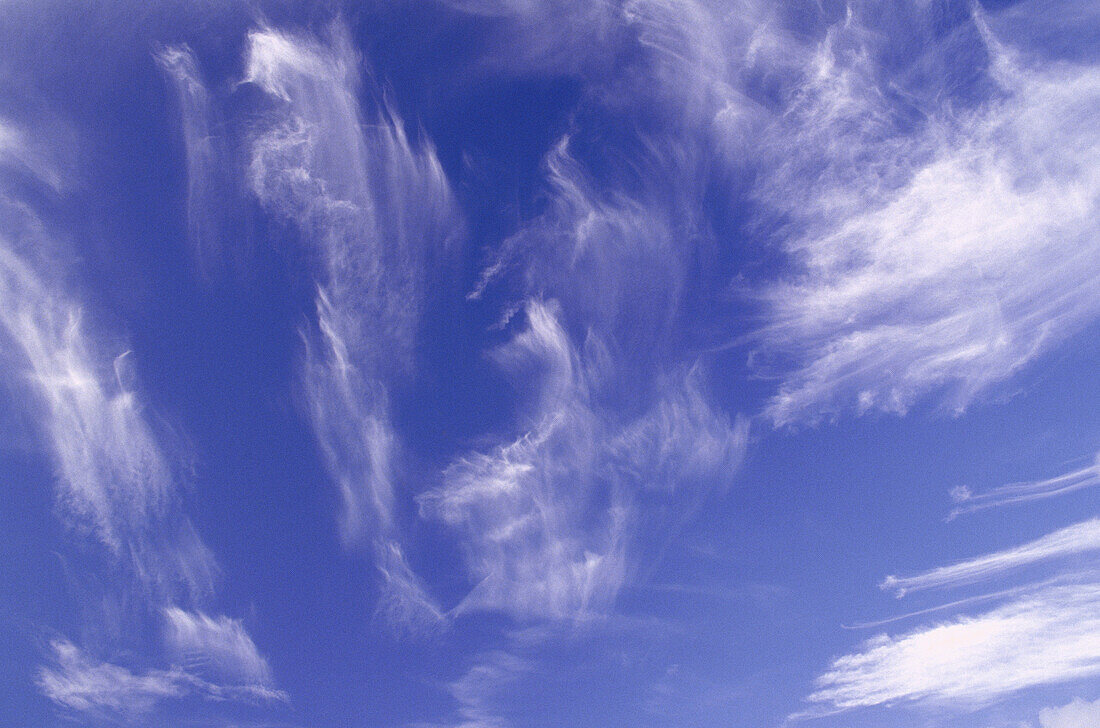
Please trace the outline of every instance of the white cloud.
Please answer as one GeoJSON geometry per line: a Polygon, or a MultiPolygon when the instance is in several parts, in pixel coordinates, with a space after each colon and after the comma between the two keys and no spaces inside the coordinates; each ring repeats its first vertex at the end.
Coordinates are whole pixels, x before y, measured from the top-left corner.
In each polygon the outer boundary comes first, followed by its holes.
{"type": "Polygon", "coordinates": [[[1096,677],[1100,672],[1100,583],[1081,583],[1038,587],[1032,593],[977,616],[957,618],[897,636],[881,635],[867,642],[859,651],[838,658],[817,681],[817,690],[807,698],[815,706],[800,717],[876,705],[918,701],[946,704],[963,709],[974,708],[1024,689],[1096,677]]]}
{"type": "Polygon", "coordinates": [[[40,272],[57,248],[33,209],[16,200],[0,197],[0,335],[8,344],[5,374],[27,390],[28,404],[57,465],[59,512],[74,533],[93,536],[105,549],[113,578],[121,564],[124,580],[104,579],[116,596],[103,600],[133,603],[133,611],[124,618],[138,624],[143,614],[163,610],[173,626],[169,641],[179,652],[197,651],[201,641],[204,655],[253,684],[226,687],[180,671],[151,670],[139,675],[119,666],[95,660],[63,639],[52,644],[54,666],[40,669],[37,684],[55,703],[79,712],[128,714],[146,712],[162,699],[197,691],[210,699],[273,699],[283,695],[271,688],[269,670],[239,622],[188,614],[172,604],[202,604],[213,592],[218,569],[214,559],[183,510],[173,467],[147,417],[136,388],[135,356],[128,350],[109,358],[97,338],[90,334],[83,309],[69,299],[62,285],[40,272]]]}
{"type": "Polygon", "coordinates": [[[559,321],[560,310],[553,304],[529,301],[526,308],[527,326],[492,356],[527,387],[537,375],[534,401],[522,419],[531,425],[518,437],[488,453],[474,452],[454,461],[444,473],[444,485],[420,497],[422,513],[458,529],[475,587],[456,610],[498,610],[520,618],[581,619],[608,613],[637,556],[635,539],[642,533],[672,533],[706,495],[731,478],[739,464],[747,439],[747,423],[739,420],[737,425],[710,409],[700,393],[697,372],[664,383],[664,394],[646,412],[624,423],[595,405],[607,370],[600,365],[602,346],[591,334],[581,348],[575,347],[559,321]]]}
{"type": "Polygon", "coordinates": [[[517,75],[528,73],[559,74],[583,78],[589,89],[589,102],[617,112],[642,108],[648,113],[667,114],[667,137],[654,146],[665,144],[684,126],[706,131],[712,125],[729,133],[725,141],[732,142],[745,130],[741,116],[749,111],[737,87],[742,78],[766,66],[769,74],[792,62],[800,52],[776,20],[783,10],[761,0],[728,0],[705,2],[694,0],[630,0],[620,3],[594,3],[583,0],[444,0],[447,4],[469,13],[496,16],[503,21],[486,27],[497,32],[474,70],[517,75]]]}
{"type": "Polygon", "coordinates": [[[531,669],[529,662],[507,651],[498,650],[478,655],[476,660],[463,676],[448,685],[448,690],[459,704],[459,720],[452,728],[506,728],[511,724],[500,716],[497,703],[501,691],[531,669]]]}
{"type": "Polygon", "coordinates": [[[1053,559],[1100,550],[1100,519],[1092,519],[1062,529],[1023,545],[945,566],[911,577],[888,576],[880,585],[881,589],[895,591],[899,598],[915,591],[960,586],[995,577],[1007,571],[1053,559]]]}
{"type": "Polygon", "coordinates": [[[690,369],[681,379],[671,377],[664,384],[664,394],[647,413],[626,427],[614,440],[610,446],[622,468],[647,489],[670,492],[686,489],[706,492],[716,477],[719,485],[728,486],[737,470],[748,443],[748,418],[738,417],[732,424],[728,417],[713,410],[702,389],[702,373],[697,367],[690,369]]]}
{"type": "Polygon", "coordinates": [[[136,674],[121,666],[95,661],[69,642],[59,640],[51,643],[55,666],[41,668],[37,675],[37,684],[45,696],[68,709],[88,714],[113,714],[131,717],[149,712],[163,699],[180,697],[187,692],[177,673],[158,671],[136,674]]]}
{"type": "Polygon", "coordinates": [[[948,519],[975,511],[1044,499],[1057,496],[1100,485],[1100,454],[1095,462],[1085,467],[1047,479],[1035,481],[1008,484],[982,492],[976,493],[965,487],[959,487],[952,490],[951,495],[956,504],[948,519]]]}
{"type": "MultiPolygon", "coordinates": [[[[493,251],[468,299],[507,298],[502,328],[523,308],[527,325],[490,357],[515,379],[522,396],[513,433],[496,446],[457,457],[444,473],[444,484],[419,498],[423,514],[457,529],[474,588],[456,610],[499,610],[523,619],[578,619],[609,614],[620,589],[652,543],[673,535],[710,493],[731,481],[747,441],[747,423],[715,411],[706,398],[703,374],[679,336],[685,301],[706,295],[691,288],[691,268],[707,264],[707,233],[698,204],[707,176],[704,147],[713,134],[715,115],[731,110],[738,100],[726,84],[725,34],[730,28],[703,4],[692,2],[632,2],[617,6],[554,2],[495,4],[492,9],[510,18],[486,62],[504,74],[535,68],[579,73],[587,82],[583,108],[601,118],[644,118],[648,121],[619,138],[594,138],[598,133],[580,124],[560,138],[544,157],[546,208],[493,251]],[[608,147],[591,168],[575,150],[594,144],[608,147]]],[[[737,125],[731,117],[723,132],[737,125]]]]}
{"type": "Polygon", "coordinates": [[[789,160],[760,192],[765,202],[782,208],[795,221],[787,248],[800,272],[762,292],[771,319],[752,358],[758,369],[782,377],[779,391],[764,411],[776,426],[817,420],[846,410],[904,412],[922,397],[935,395],[944,411],[961,412],[975,397],[1100,316],[1100,299],[1095,294],[1100,277],[1100,214],[1100,137],[1092,121],[1100,109],[1100,69],[1063,63],[1034,68],[1019,65],[987,35],[999,95],[972,112],[930,107],[919,132],[905,131],[863,46],[858,18],[832,30],[798,103],[777,128],[776,154],[789,160]]]}
{"type": "Polygon", "coordinates": [[[198,598],[211,592],[217,568],[212,557],[180,509],[172,469],[143,414],[143,406],[133,388],[132,355],[126,351],[112,359],[104,357],[87,334],[83,311],[50,285],[14,249],[41,246],[38,256],[52,247],[34,213],[17,203],[3,201],[7,222],[0,236],[0,331],[21,359],[12,363],[30,389],[37,418],[59,468],[58,497],[70,527],[90,530],[114,557],[127,565],[135,579],[158,598],[198,598]]]}
{"type": "Polygon", "coordinates": [[[253,189],[265,206],[295,222],[312,246],[318,263],[317,332],[303,332],[307,354],[303,375],[308,410],[326,465],[342,496],[341,534],[348,545],[368,544],[387,587],[379,609],[397,625],[420,626],[441,619],[440,611],[406,562],[396,521],[399,439],[390,419],[389,390],[394,380],[407,377],[423,295],[426,262],[444,253],[450,239],[461,232],[461,221],[440,163],[430,147],[414,148],[396,114],[381,102],[374,109],[360,109],[359,60],[343,28],[333,27],[329,44],[268,30],[250,33],[245,78],[276,99],[270,127],[254,139],[250,172],[253,189]]]}
{"type": "Polygon", "coordinates": [[[1080,699],[1076,699],[1066,705],[1059,707],[1048,707],[1039,712],[1039,722],[1040,728],[1094,728],[1100,724],[1100,700],[1093,702],[1087,702],[1080,699]]]}
{"type": "Polygon", "coordinates": [[[218,162],[211,127],[211,110],[208,92],[203,82],[196,58],[190,48],[185,44],[162,49],[154,55],[173,86],[178,106],[187,170],[187,218],[188,234],[197,266],[202,273],[209,275],[221,254],[218,223],[218,209],[224,202],[219,196],[218,177],[218,162]]]}
{"type": "Polygon", "coordinates": [[[97,660],[66,640],[58,639],[51,643],[51,664],[38,669],[35,682],[45,696],[60,706],[83,716],[111,720],[121,718],[132,721],[153,712],[162,702],[193,696],[215,701],[259,702],[286,702],[287,694],[262,684],[224,685],[213,683],[177,667],[167,670],[154,669],[137,672],[123,666],[97,660]]]}
{"type": "Polygon", "coordinates": [[[622,532],[624,513],[613,505],[605,510],[595,509],[598,484],[594,478],[601,425],[587,403],[587,387],[581,363],[551,306],[533,301],[527,305],[528,326],[493,357],[520,376],[541,371],[530,431],[490,453],[472,453],[451,464],[444,474],[444,485],[419,497],[423,514],[440,520],[461,532],[468,567],[477,585],[456,610],[502,610],[520,617],[567,618],[603,613],[612,603],[624,576],[622,532]]]}
{"type": "Polygon", "coordinates": [[[63,180],[51,153],[38,144],[17,125],[0,117],[0,164],[9,169],[24,172],[59,192],[63,185],[63,180]]]}
{"type": "Polygon", "coordinates": [[[175,606],[163,610],[166,623],[165,641],[175,658],[191,673],[210,676],[214,680],[231,684],[252,684],[268,688],[272,682],[270,668],[240,621],[221,616],[210,617],[201,612],[187,612],[175,606]]]}

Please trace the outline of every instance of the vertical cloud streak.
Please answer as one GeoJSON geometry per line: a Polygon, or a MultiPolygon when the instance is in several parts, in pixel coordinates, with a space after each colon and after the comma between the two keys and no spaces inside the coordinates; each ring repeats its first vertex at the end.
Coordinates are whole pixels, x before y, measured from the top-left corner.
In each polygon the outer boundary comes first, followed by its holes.
{"type": "Polygon", "coordinates": [[[186,207],[188,236],[197,267],[202,274],[209,276],[214,272],[216,264],[223,255],[219,211],[224,202],[219,196],[221,192],[219,163],[211,127],[211,104],[195,56],[188,46],[180,45],[161,49],[155,57],[173,87],[178,107],[186,161],[187,183],[186,207]]]}
{"type": "MultiPolygon", "coordinates": [[[[136,389],[134,355],[127,350],[112,357],[90,332],[85,313],[57,282],[40,273],[41,263],[59,248],[32,207],[6,194],[0,197],[0,335],[7,343],[5,370],[14,389],[24,392],[57,468],[57,496],[61,516],[73,534],[90,536],[103,547],[106,602],[136,603],[135,614],[126,617],[135,627],[163,608],[182,616],[175,604],[200,605],[212,598],[219,567],[184,511],[173,468],[148,420],[136,389]]],[[[57,704],[96,719],[127,718],[150,711],[159,701],[197,693],[220,700],[253,693],[254,686],[273,696],[285,697],[270,688],[270,675],[263,675],[262,685],[251,685],[251,675],[232,690],[181,671],[149,671],[143,674],[95,659],[81,648],[61,638],[53,642],[51,664],[38,672],[39,689],[57,704]]],[[[190,644],[195,651],[219,650],[215,633],[195,634],[190,644]]],[[[256,659],[261,659],[240,624],[221,618],[223,624],[234,624],[239,642],[247,641],[256,659]]]]}
{"type": "Polygon", "coordinates": [[[254,140],[251,167],[253,190],[270,209],[294,222],[313,246],[318,265],[316,332],[302,332],[306,342],[305,391],[311,420],[331,477],[337,482],[343,501],[341,532],[346,544],[368,543],[388,589],[379,608],[398,625],[423,626],[437,621],[442,615],[404,559],[398,527],[400,441],[390,419],[390,385],[408,376],[424,287],[424,269],[462,228],[444,173],[431,148],[415,149],[396,115],[379,99],[369,111],[361,111],[360,94],[381,94],[372,88],[364,93],[358,70],[359,61],[343,28],[333,27],[329,45],[268,30],[250,34],[245,80],[262,88],[275,102],[271,127],[254,140]]]}
{"type": "MultiPolygon", "coordinates": [[[[214,560],[180,510],[171,469],[141,411],[141,404],[130,387],[133,379],[131,353],[119,354],[107,367],[85,335],[82,310],[54,293],[10,247],[16,242],[8,238],[0,252],[0,323],[6,336],[26,362],[28,381],[41,406],[40,419],[59,467],[59,499],[74,529],[89,529],[116,559],[123,562],[153,598],[198,600],[211,593],[217,569],[214,560]]],[[[31,230],[40,226],[28,211],[5,201],[5,208],[31,230]]]]}

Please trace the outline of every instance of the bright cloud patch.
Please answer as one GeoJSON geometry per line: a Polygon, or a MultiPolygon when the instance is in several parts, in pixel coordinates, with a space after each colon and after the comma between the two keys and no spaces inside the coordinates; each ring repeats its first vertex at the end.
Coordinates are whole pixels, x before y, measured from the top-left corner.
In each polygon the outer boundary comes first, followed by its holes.
{"type": "MultiPolygon", "coordinates": [[[[841,130],[839,139],[865,149],[877,174],[839,181],[824,176],[806,190],[781,187],[774,193],[806,200],[808,207],[793,212],[806,226],[787,246],[801,273],[763,292],[771,312],[758,356],[793,362],[764,412],[777,426],[817,419],[847,410],[904,412],[920,398],[934,393],[944,411],[960,413],[980,392],[1005,379],[1045,351],[1097,319],[1100,284],[1097,217],[1099,145],[1091,122],[1100,107],[1100,74],[1091,66],[1062,65],[1038,70],[1015,64],[1013,55],[990,38],[991,63],[1003,97],[987,107],[943,119],[933,116],[916,136],[865,139],[860,126],[854,139],[841,130]]],[[[879,87],[811,89],[802,124],[846,129],[857,115],[885,115],[879,87]]],[[[828,153],[811,145],[810,153],[828,153]]]]}
{"type": "Polygon", "coordinates": [[[1088,702],[1078,699],[1060,707],[1043,709],[1039,715],[1039,724],[1041,728],[1085,728],[1100,722],[1100,702],[1088,702]]]}
{"type": "Polygon", "coordinates": [[[975,617],[960,618],[897,636],[882,635],[867,642],[860,651],[839,658],[817,679],[817,688],[807,699],[825,711],[850,709],[903,701],[925,701],[961,704],[971,708],[1027,688],[1093,677],[1100,672],[1100,621],[1095,615],[1100,599],[1100,587],[1091,583],[1082,585],[1049,587],[975,617]]]}

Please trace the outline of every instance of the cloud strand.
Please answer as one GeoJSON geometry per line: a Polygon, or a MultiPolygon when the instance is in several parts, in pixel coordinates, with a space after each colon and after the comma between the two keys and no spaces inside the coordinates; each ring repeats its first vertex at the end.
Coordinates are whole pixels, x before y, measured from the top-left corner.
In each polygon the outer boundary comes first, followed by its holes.
{"type": "Polygon", "coordinates": [[[987,509],[1030,502],[1055,497],[1100,485],[1100,465],[1095,463],[1085,467],[1047,479],[1009,484],[976,493],[962,485],[952,490],[951,496],[956,506],[949,514],[948,521],[960,515],[987,509]]]}
{"type": "Polygon", "coordinates": [[[461,225],[444,172],[430,147],[414,148],[399,118],[381,100],[373,110],[361,111],[359,63],[345,29],[335,24],[328,44],[267,29],[249,34],[245,79],[276,99],[272,125],[253,140],[250,174],[254,192],[267,207],[295,223],[307,238],[319,263],[316,304],[317,331],[302,331],[307,350],[303,376],[308,411],[328,469],[342,495],[341,535],[348,545],[367,543],[387,587],[379,609],[396,626],[418,629],[438,622],[443,615],[405,559],[398,524],[400,439],[390,419],[389,388],[410,370],[428,260],[443,254],[448,241],[460,233],[461,225]]]}
{"type": "Polygon", "coordinates": [[[996,577],[1008,571],[1054,559],[1100,550],[1100,520],[1092,519],[1065,528],[1020,546],[934,569],[925,573],[910,577],[887,576],[880,585],[881,589],[895,592],[899,598],[915,591],[960,586],[996,577]]]}

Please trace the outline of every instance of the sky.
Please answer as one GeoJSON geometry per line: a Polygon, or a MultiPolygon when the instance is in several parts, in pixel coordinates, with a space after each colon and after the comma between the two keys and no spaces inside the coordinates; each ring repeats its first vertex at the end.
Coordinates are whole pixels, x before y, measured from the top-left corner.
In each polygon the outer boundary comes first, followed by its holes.
{"type": "Polygon", "coordinates": [[[1053,0],[363,0],[359,2],[0,0],[0,725],[33,727],[98,726],[256,728],[1096,728],[1100,721],[1100,6],[1053,0]]]}

